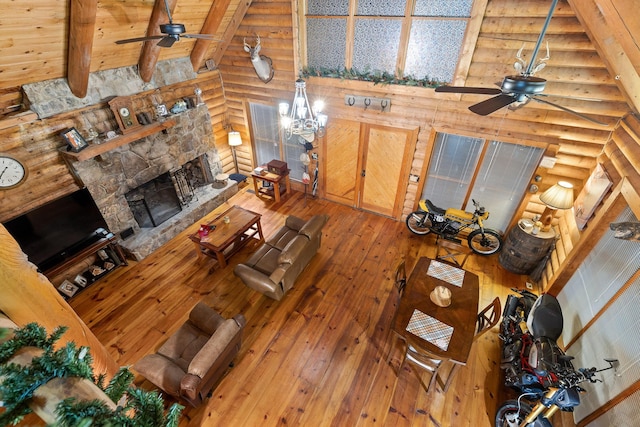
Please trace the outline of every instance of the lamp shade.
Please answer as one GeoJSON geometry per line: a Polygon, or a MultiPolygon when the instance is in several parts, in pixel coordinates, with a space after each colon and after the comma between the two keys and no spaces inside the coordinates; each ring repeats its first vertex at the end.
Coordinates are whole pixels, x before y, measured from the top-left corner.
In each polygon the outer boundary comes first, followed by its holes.
{"type": "Polygon", "coordinates": [[[230,131],[228,134],[228,145],[231,146],[238,146],[242,145],[242,141],[240,133],[237,131],[230,131]]]}
{"type": "Polygon", "coordinates": [[[574,200],[573,197],[573,185],[565,181],[560,181],[540,195],[540,200],[549,207],[555,209],[570,209],[573,205],[574,200]]]}

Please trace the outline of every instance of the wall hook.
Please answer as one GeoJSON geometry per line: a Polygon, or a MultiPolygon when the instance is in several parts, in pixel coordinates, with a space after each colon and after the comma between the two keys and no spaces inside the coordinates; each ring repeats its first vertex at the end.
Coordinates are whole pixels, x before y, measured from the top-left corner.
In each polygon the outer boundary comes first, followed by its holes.
{"type": "Polygon", "coordinates": [[[356,101],[357,100],[353,97],[349,97],[347,101],[349,106],[351,106],[355,105],[356,101]]]}
{"type": "Polygon", "coordinates": [[[381,111],[383,112],[385,111],[387,106],[388,106],[388,101],[385,99],[384,99],[380,101],[381,107],[381,111]]]}
{"type": "Polygon", "coordinates": [[[367,110],[367,109],[371,104],[371,99],[369,98],[365,98],[363,102],[364,104],[364,109],[367,110]]]}

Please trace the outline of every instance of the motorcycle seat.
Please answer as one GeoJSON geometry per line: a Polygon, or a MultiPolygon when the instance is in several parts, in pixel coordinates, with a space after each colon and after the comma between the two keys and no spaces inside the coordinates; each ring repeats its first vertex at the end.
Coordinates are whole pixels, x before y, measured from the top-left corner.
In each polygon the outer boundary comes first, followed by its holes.
{"type": "Polygon", "coordinates": [[[445,215],[446,211],[446,210],[439,207],[435,205],[429,200],[427,199],[425,202],[430,212],[432,212],[441,215],[445,215]]]}

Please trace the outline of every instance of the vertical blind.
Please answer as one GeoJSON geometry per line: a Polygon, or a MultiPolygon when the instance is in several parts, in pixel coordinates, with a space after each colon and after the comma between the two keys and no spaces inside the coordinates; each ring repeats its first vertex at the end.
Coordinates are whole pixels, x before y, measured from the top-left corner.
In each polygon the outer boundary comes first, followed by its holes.
{"type": "Polygon", "coordinates": [[[267,105],[254,103],[249,104],[250,109],[253,141],[255,146],[255,158],[257,165],[265,165],[270,161],[274,159],[280,159],[278,119],[276,107],[267,105]]]}

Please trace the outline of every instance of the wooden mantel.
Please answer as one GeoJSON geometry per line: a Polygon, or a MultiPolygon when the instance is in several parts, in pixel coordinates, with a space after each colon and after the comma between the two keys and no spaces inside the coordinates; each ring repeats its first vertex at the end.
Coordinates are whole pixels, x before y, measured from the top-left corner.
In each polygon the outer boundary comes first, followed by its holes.
{"type": "Polygon", "coordinates": [[[79,152],[75,152],[69,151],[65,148],[60,149],[61,153],[70,158],[80,161],[87,160],[108,152],[114,149],[145,137],[162,131],[176,125],[176,119],[171,118],[161,122],[155,122],[149,125],[143,126],[125,135],[121,135],[99,144],[93,144],[84,149],[79,152]]]}

